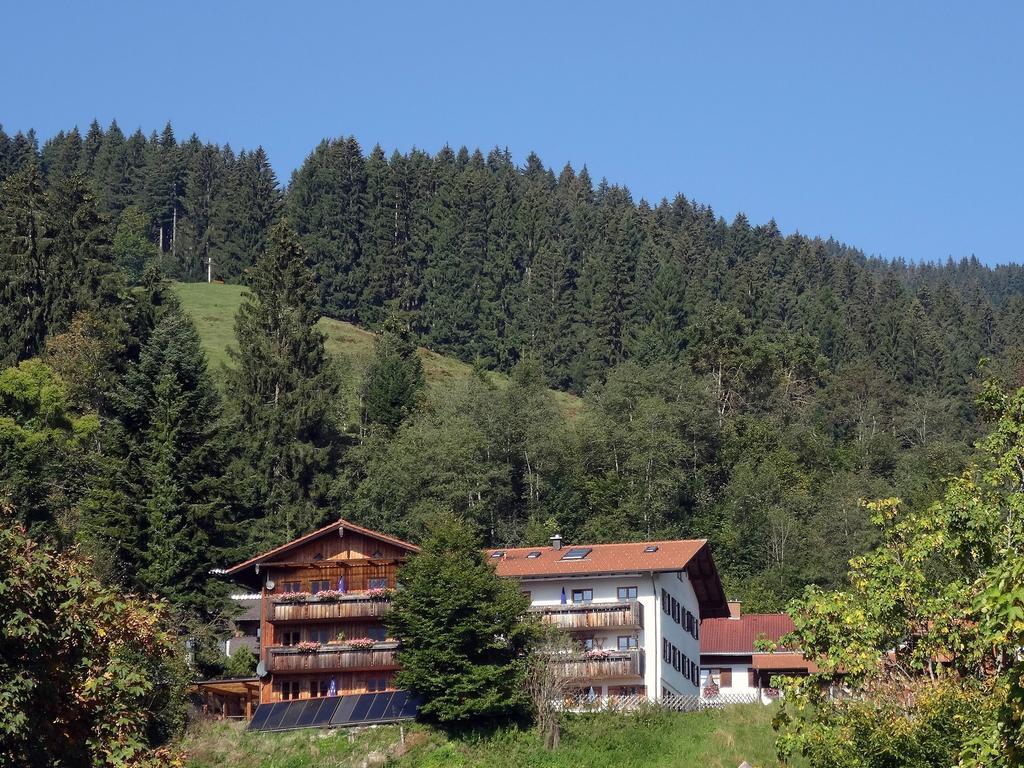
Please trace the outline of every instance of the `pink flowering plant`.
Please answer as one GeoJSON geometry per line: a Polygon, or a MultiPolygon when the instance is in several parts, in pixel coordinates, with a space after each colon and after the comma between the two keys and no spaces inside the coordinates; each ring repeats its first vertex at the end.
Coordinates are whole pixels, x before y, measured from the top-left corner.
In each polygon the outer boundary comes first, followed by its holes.
{"type": "Polygon", "coordinates": [[[394,594],[394,589],[386,588],[374,588],[366,590],[364,594],[368,598],[376,600],[386,600],[391,598],[394,594]]]}
{"type": "Polygon", "coordinates": [[[364,650],[372,648],[377,641],[376,641],[371,638],[362,637],[364,638],[354,638],[347,641],[347,645],[352,648],[364,650]]]}
{"type": "Polygon", "coordinates": [[[588,659],[600,659],[609,658],[612,652],[610,650],[601,648],[593,648],[585,651],[584,656],[588,659]]]}
{"type": "Polygon", "coordinates": [[[311,653],[321,649],[321,643],[314,641],[305,641],[299,643],[295,646],[299,653],[311,653]]]}
{"type": "Polygon", "coordinates": [[[315,593],[314,597],[322,601],[329,601],[338,600],[344,597],[346,593],[338,590],[322,590],[315,593]]]}
{"type": "Polygon", "coordinates": [[[289,603],[296,603],[306,601],[311,597],[311,593],[302,591],[304,592],[287,592],[277,596],[275,598],[278,602],[289,603]]]}

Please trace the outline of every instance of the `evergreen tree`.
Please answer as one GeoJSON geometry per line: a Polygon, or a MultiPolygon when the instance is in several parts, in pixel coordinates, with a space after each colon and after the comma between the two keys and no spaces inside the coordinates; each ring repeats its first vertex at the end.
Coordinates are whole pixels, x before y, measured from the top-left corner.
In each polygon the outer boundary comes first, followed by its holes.
{"type": "Polygon", "coordinates": [[[209,576],[223,548],[225,506],[220,489],[223,447],[219,442],[220,401],[209,374],[196,328],[180,308],[172,304],[164,309],[140,354],[138,362],[129,368],[120,387],[115,406],[126,434],[127,486],[139,531],[133,538],[137,544],[137,560],[132,564],[139,586],[169,599],[174,605],[195,612],[214,612],[223,587],[209,576]]]}
{"type": "Polygon", "coordinates": [[[358,142],[352,137],[321,143],[293,176],[289,192],[289,214],[309,256],[319,284],[321,311],[328,316],[345,320],[356,319],[364,276],[360,252],[360,239],[365,207],[366,171],[358,142]]]}
{"type": "Polygon", "coordinates": [[[389,631],[401,641],[397,683],[421,698],[420,713],[423,717],[448,726],[476,726],[488,722],[498,722],[525,713],[528,703],[525,690],[526,656],[535,634],[532,625],[523,619],[528,603],[515,582],[499,578],[480,550],[470,527],[455,518],[441,518],[421,551],[402,568],[402,589],[397,592],[388,616],[389,631]]]}
{"type": "Polygon", "coordinates": [[[275,546],[313,528],[325,518],[329,507],[329,490],[344,441],[338,423],[339,375],[325,355],[324,336],[315,326],[318,317],[314,277],[302,246],[287,220],[280,220],[271,230],[267,250],[250,272],[250,292],[240,308],[235,325],[238,348],[229,351],[235,365],[227,371],[227,393],[234,417],[232,431],[239,436],[231,472],[243,510],[254,522],[250,535],[252,548],[275,546]]]}
{"type": "Polygon", "coordinates": [[[416,352],[415,344],[410,340],[408,331],[393,316],[385,322],[375,339],[375,357],[365,375],[362,396],[364,422],[394,431],[415,408],[425,385],[422,363],[416,352]]]}
{"type": "Polygon", "coordinates": [[[6,179],[0,194],[0,365],[5,367],[36,354],[41,348],[47,332],[47,275],[50,241],[42,178],[37,162],[32,162],[6,179]]]}

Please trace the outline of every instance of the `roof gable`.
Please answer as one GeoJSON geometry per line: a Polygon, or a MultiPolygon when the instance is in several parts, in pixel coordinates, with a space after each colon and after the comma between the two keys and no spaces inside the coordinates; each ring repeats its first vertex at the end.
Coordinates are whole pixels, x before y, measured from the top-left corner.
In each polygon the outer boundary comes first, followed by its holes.
{"type": "Polygon", "coordinates": [[[328,535],[336,535],[339,529],[354,532],[370,538],[375,539],[411,553],[419,552],[419,547],[413,544],[352,523],[344,519],[340,519],[326,526],[228,568],[223,573],[228,576],[238,576],[258,564],[270,564],[281,560],[287,555],[297,549],[328,535]]]}

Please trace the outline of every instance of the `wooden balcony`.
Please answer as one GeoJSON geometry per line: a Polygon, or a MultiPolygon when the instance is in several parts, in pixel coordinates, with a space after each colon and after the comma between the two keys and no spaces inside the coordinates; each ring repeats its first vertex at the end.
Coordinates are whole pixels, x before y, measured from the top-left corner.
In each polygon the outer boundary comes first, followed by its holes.
{"type": "Polygon", "coordinates": [[[352,595],[329,601],[311,599],[300,602],[271,602],[267,620],[274,623],[344,620],[365,618],[369,619],[382,618],[390,607],[390,601],[383,599],[373,599],[360,595],[352,595]]]}
{"type": "Polygon", "coordinates": [[[566,676],[573,680],[586,680],[642,678],[644,674],[644,650],[636,649],[627,651],[608,651],[602,656],[584,654],[568,658],[563,661],[566,676]]]}
{"type": "Polygon", "coordinates": [[[290,672],[303,672],[377,670],[394,670],[398,668],[396,660],[396,650],[399,645],[395,642],[378,642],[370,649],[346,648],[340,645],[326,645],[315,651],[302,652],[290,647],[273,647],[268,650],[268,671],[273,673],[290,672]]]}
{"type": "Polygon", "coordinates": [[[612,603],[582,603],[536,607],[531,610],[541,613],[541,622],[554,625],[569,631],[581,631],[611,629],[638,629],[643,627],[643,607],[637,600],[612,603]]]}

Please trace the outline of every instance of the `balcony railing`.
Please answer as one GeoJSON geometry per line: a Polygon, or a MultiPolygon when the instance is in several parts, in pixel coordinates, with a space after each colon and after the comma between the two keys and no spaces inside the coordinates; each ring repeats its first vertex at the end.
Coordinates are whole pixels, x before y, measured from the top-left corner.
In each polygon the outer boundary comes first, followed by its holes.
{"type": "Polygon", "coordinates": [[[280,647],[270,648],[268,654],[268,668],[270,672],[338,671],[359,670],[390,670],[397,669],[396,654],[397,642],[380,642],[368,649],[361,649],[327,645],[317,650],[304,652],[288,647],[280,647]]]}
{"type": "Polygon", "coordinates": [[[621,628],[643,628],[643,607],[637,600],[612,603],[583,603],[537,607],[532,610],[541,613],[542,623],[551,624],[570,631],[621,628]]]}
{"type": "Polygon", "coordinates": [[[377,598],[370,598],[360,595],[353,595],[326,601],[313,598],[300,602],[271,602],[268,620],[274,623],[301,621],[334,620],[383,617],[391,605],[389,600],[377,598]]]}
{"type": "Polygon", "coordinates": [[[559,661],[564,667],[564,673],[567,678],[574,680],[587,680],[621,678],[639,678],[644,676],[644,650],[636,649],[625,651],[605,651],[602,656],[593,653],[577,655],[559,661]]]}

